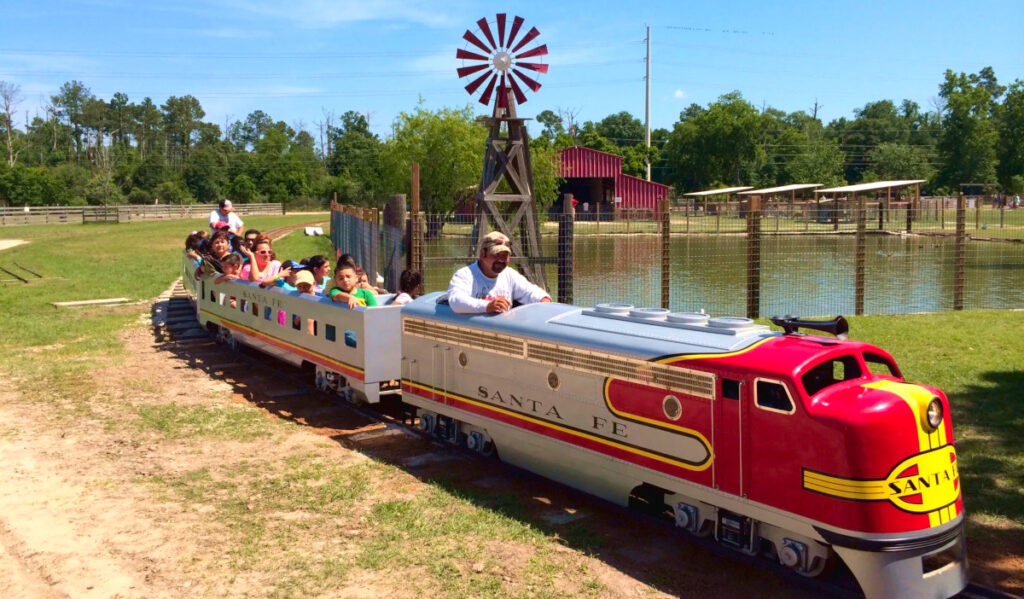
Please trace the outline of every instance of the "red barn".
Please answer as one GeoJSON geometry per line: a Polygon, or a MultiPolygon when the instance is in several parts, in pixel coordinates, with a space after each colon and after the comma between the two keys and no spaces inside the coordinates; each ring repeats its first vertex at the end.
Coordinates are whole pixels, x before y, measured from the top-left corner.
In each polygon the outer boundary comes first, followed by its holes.
{"type": "Polygon", "coordinates": [[[612,154],[578,146],[563,149],[560,153],[561,164],[560,175],[566,179],[560,190],[560,194],[571,193],[578,200],[577,215],[584,219],[600,210],[602,217],[625,211],[656,211],[659,201],[668,198],[669,186],[648,181],[622,173],[622,157],[612,154]]]}

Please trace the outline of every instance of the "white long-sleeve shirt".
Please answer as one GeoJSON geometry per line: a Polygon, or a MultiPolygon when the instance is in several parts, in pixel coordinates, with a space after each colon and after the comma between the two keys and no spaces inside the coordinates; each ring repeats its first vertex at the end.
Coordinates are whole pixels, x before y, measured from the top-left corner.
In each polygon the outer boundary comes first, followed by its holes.
{"type": "Polygon", "coordinates": [[[550,295],[541,288],[530,282],[522,275],[509,266],[494,278],[487,277],[480,269],[478,262],[473,263],[458,270],[451,279],[448,291],[448,305],[457,313],[485,313],[489,302],[498,297],[505,297],[514,302],[526,304],[539,302],[550,295]]]}

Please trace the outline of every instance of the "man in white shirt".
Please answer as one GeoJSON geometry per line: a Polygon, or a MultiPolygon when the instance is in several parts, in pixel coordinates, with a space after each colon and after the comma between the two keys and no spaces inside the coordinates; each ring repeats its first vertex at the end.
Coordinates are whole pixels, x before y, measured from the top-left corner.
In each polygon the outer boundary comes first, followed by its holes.
{"type": "Polygon", "coordinates": [[[218,209],[210,212],[209,225],[214,234],[217,230],[226,228],[231,233],[235,235],[242,235],[244,228],[244,223],[236,213],[230,200],[225,199],[220,201],[218,209]]]}
{"type": "Polygon", "coordinates": [[[511,252],[508,238],[502,233],[495,231],[486,235],[480,247],[478,261],[458,270],[451,279],[448,291],[448,305],[457,313],[500,313],[508,311],[515,301],[521,304],[552,301],[549,295],[540,287],[530,282],[522,275],[507,265],[511,252]]]}

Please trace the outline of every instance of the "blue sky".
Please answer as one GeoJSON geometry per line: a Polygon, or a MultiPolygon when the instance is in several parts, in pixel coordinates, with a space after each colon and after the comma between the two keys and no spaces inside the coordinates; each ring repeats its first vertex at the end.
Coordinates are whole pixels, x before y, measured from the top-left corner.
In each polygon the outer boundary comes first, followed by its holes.
{"type": "Polygon", "coordinates": [[[624,110],[644,118],[644,27],[652,26],[652,127],[670,128],[689,103],[704,105],[735,89],[754,105],[809,112],[816,102],[825,123],[875,100],[910,98],[931,111],[945,68],[972,73],[991,65],[1003,85],[1024,77],[1024,4],[1021,0],[808,2],[718,1],[583,2],[579,1],[490,3],[465,0],[406,2],[394,0],[181,0],[177,2],[104,0],[76,2],[0,0],[0,79],[20,85],[22,99],[14,124],[20,128],[67,80],[78,79],[104,100],[120,90],[136,103],[148,95],[159,105],[171,95],[196,95],[207,113],[206,120],[223,126],[259,108],[273,117],[314,132],[327,115],[353,110],[366,114],[375,133],[387,135],[396,116],[422,102],[427,108],[474,106],[482,113],[487,110],[468,96],[456,74],[455,50],[468,47],[461,35],[483,16],[493,22],[498,11],[520,16],[541,31],[539,41],[548,44],[550,73],[538,76],[543,87],[520,108],[520,116],[532,117],[544,109],[571,111],[581,123],[624,110]]]}

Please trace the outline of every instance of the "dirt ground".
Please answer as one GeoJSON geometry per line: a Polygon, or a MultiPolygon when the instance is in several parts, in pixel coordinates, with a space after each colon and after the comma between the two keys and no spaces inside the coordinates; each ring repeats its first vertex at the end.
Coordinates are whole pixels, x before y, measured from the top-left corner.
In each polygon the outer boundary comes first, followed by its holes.
{"type": "MultiPolygon", "coordinates": [[[[48,418],[46,405],[20,399],[12,381],[0,379],[0,596],[5,598],[247,596],[280,595],[259,572],[242,571],[228,558],[230,538],[211,505],[157,492],[147,481],[156,477],[170,478],[199,469],[295,455],[319,454],[334,464],[359,464],[369,457],[335,440],[346,435],[352,438],[375,427],[361,420],[298,414],[285,404],[261,405],[271,418],[286,418],[307,426],[292,427],[271,437],[206,443],[162,437],[134,426],[129,416],[143,406],[190,405],[207,407],[252,401],[244,387],[271,384],[256,376],[239,382],[209,375],[218,368],[195,369],[186,356],[163,350],[147,329],[139,327],[124,334],[127,358],[96,373],[96,400],[80,418],[48,418]]],[[[567,504],[594,516],[593,530],[623,544],[622,549],[594,553],[558,546],[560,556],[601,583],[591,594],[568,589],[568,596],[627,597],[731,597],[745,595],[764,597],[812,597],[771,573],[719,558],[699,548],[674,543],[653,533],[648,543],[627,542],[637,529],[616,521],[618,512],[570,491],[523,478],[523,496],[556,505],[567,504]],[[677,571],[666,579],[662,563],[673,562],[677,571]]],[[[416,597],[403,576],[379,576],[355,571],[313,594],[328,597],[416,597]]],[[[517,585],[517,565],[529,561],[524,549],[514,543],[494,547],[491,553],[502,566],[502,585],[517,585]]],[[[409,469],[388,482],[397,498],[424,492],[429,477],[409,469]]],[[[327,542],[311,530],[295,544],[312,548],[327,542]]],[[[466,476],[486,475],[489,465],[468,465],[466,476]]],[[[473,573],[494,566],[490,563],[468,566],[473,573]]],[[[403,443],[400,438],[387,436],[380,443],[403,443]]],[[[344,533],[358,538],[362,531],[348,528],[344,533]]]]}
{"type": "Polygon", "coordinates": [[[22,244],[27,243],[26,241],[13,239],[0,239],[0,251],[8,249],[22,244]]]}

